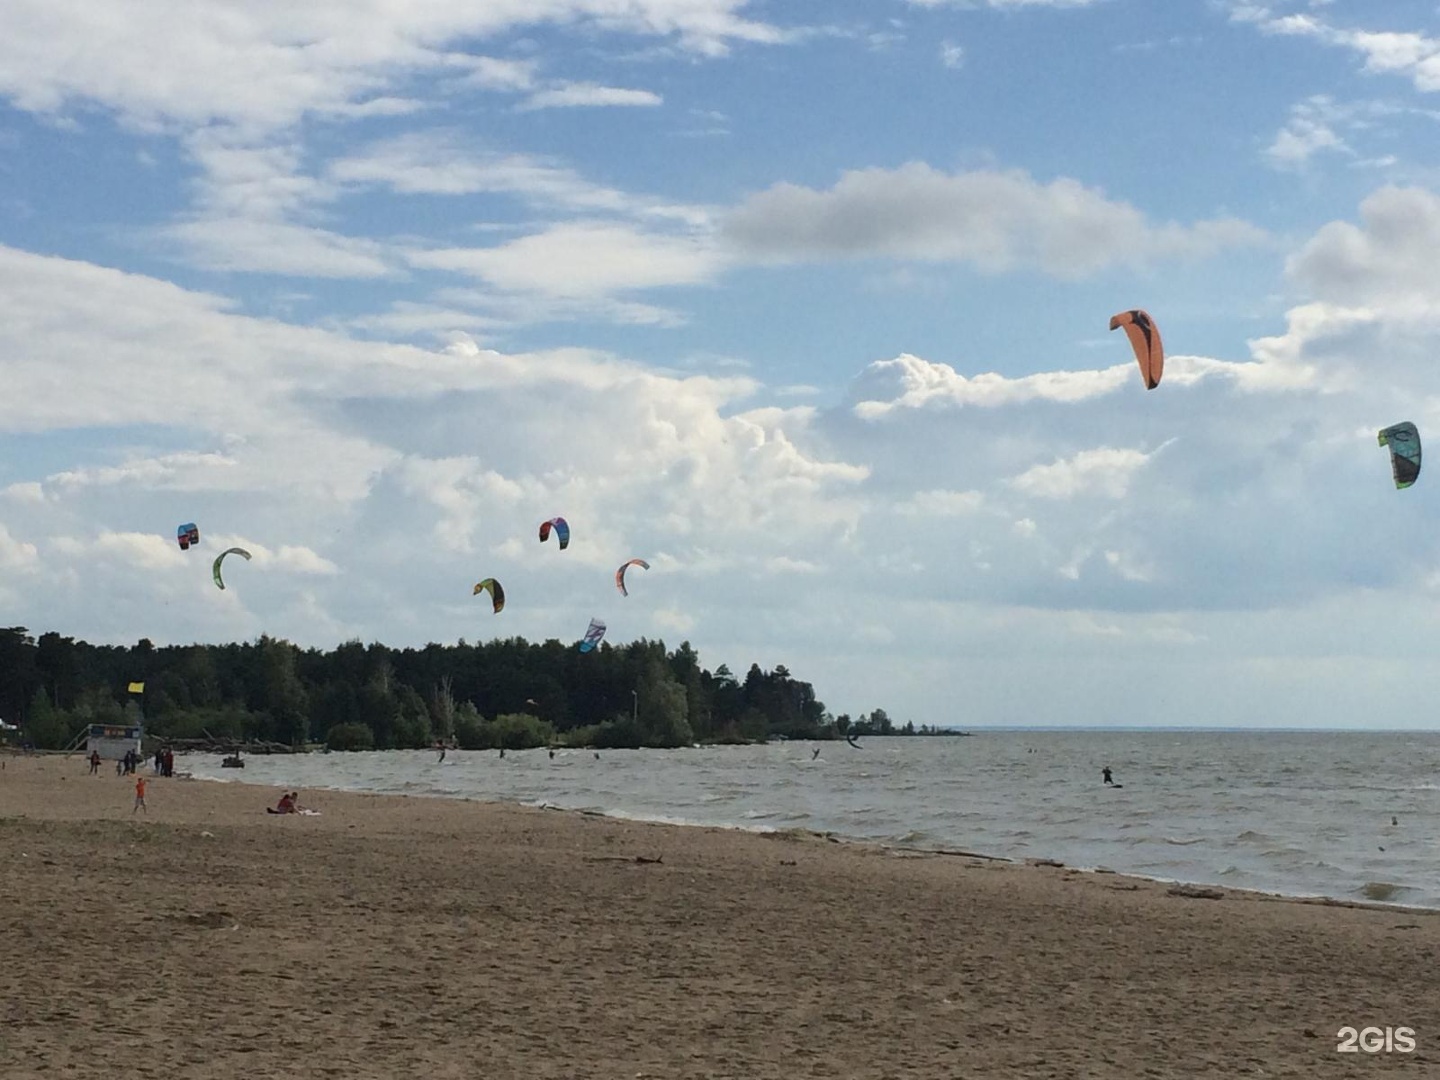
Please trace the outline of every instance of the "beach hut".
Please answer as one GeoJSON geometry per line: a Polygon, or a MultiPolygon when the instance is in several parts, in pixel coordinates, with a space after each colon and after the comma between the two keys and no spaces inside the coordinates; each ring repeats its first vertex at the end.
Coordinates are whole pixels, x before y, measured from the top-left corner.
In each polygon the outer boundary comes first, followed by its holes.
{"type": "Polygon", "coordinates": [[[98,750],[103,760],[122,760],[127,752],[133,750],[138,757],[141,753],[142,729],[140,725],[90,724],[85,748],[87,752],[98,750]]]}

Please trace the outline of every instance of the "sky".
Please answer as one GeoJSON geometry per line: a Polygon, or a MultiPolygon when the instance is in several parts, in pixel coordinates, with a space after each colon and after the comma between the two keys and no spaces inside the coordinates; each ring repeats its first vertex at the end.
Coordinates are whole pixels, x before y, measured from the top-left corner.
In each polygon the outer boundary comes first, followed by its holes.
{"type": "Polygon", "coordinates": [[[837,714],[884,708],[897,723],[1431,728],[1440,633],[1440,495],[1426,478],[1399,492],[1377,430],[1403,420],[1440,428],[1440,7],[1435,0],[426,0],[136,0],[102,10],[85,0],[0,0],[0,621],[102,642],[213,643],[270,635],[324,649],[353,638],[399,646],[516,636],[578,642],[592,616],[608,622],[607,641],[691,641],[707,668],[785,665],[837,714]],[[1165,378],[1148,391],[1114,312],[1148,310],[1166,343],[1165,378]],[[569,549],[538,541],[538,524],[561,514],[572,526],[569,549]],[[227,561],[224,591],[211,582],[210,559],[235,544],[254,557],[227,561]],[[471,587],[487,576],[507,590],[501,614],[471,587]],[[632,556],[648,560],[619,595],[613,571],[632,556]],[[202,544],[181,552],[175,526],[194,521],[202,544]]]}

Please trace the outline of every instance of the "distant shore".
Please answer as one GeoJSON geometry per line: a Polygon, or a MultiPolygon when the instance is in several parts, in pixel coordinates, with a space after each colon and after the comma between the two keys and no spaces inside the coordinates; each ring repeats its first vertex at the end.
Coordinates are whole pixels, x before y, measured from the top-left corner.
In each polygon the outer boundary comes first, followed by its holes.
{"type": "Polygon", "coordinates": [[[133,778],[89,774],[82,758],[10,758],[0,780],[0,928],[13,953],[1,976],[0,1076],[386,1077],[417,1072],[438,1077],[993,1077],[1257,1075],[1312,1078],[1336,1067],[1338,1028],[1395,1025],[1415,1028],[1414,1069],[1440,1062],[1440,915],[1389,907],[1295,901],[1226,890],[1191,891],[1114,875],[830,842],[816,835],[676,827],[462,800],[301,791],[319,817],[267,816],[279,789],[147,777],[146,811],[133,813],[133,778]]]}

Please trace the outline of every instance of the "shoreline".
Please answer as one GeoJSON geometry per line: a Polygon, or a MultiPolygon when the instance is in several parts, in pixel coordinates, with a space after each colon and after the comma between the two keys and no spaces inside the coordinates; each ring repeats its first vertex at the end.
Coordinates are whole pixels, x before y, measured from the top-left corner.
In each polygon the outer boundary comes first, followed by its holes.
{"type": "MultiPolygon", "coordinates": [[[[890,852],[942,857],[964,857],[1012,865],[1062,868],[1070,872],[1111,876],[1169,886],[1215,889],[1229,895],[1246,895],[1278,901],[1413,912],[1440,915],[1440,907],[1379,900],[1338,897],[1331,894],[1289,892],[1279,889],[1232,886],[1218,881],[1189,878],[1152,876],[1098,865],[1071,864],[1050,856],[1014,856],[946,847],[921,847],[829,830],[678,819],[672,817],[561,806],[544,800],[533,801],[426,792],[388,792],[313,783],[307,790],[403,798],[436,799],[577,814],[604,819],[675,828],[720,829],[755,836],[798,833],[832,842],[874,847],[890,852]]],[[[263,788],[267,786],[238,778],[205,776],[182,773],[178,778],[202,782],[263,788]]]]}
{"type": "Polygon", "coordinates": [[[712,826],[676,826],[461,798],[301,789],[320,816],[267,816],[279,789],[244,781],[213,783],[147,777],[148,817],[132,810],[133,778],[88,777],[80,760],[35,762],[0,772],[0,933],[19,962],[0,966],[0,1076],[278,1078],[306,1074],[378,1080],[418,1069],[441,1078],[721,1078],[729,1080],[923,1080],[1256,1074],[1306,1080],[1334,1069],[1338,1028],[1401,1024],[1415,1029],[1417,1049],[1403,1057],[1422,1072],[1440,1062],[1440,922],[1391,905],[1326,904],[1227,889],[1218,900],[1124,875],[895,848],[803,830],[758,833],[712,826]]]}

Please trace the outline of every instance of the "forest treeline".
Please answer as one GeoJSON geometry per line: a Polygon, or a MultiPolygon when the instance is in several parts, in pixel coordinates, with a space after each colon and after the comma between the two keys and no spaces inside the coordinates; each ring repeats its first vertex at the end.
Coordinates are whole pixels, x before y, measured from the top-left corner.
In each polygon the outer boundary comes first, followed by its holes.
{"type": "Polygon", "coordinates": [[[420,748],[451,741],[468,750],[556,745],[608,747],[680,746],[698,742],[754,742],[773,738],[820,739],[859,735],[942,733],[893,723],[882,708],[858,717],[832,716],[807,682],[795,679],[783,665],[766,672],[754,663],[740,680],[724,665],[707,671],[688,642],[669,652],[663,642],[643,640],[584,653],[556,640],[533,644],[520,638],[400,649],[351,640],[328,652],[265,636],[248,643],[156,647],[146,638],[131,646],[94,645],[52,632],[33,637],[24,626],[0,630],[0,717],[21,725],[23,738],[40,748],[64,748],[92,723],[144,723],[147,739],[227,739],[299,745],[324,743],[335,749],[420,748]],[[130,683],[144,683],[143,694],[128,693],[130,683]]]}

